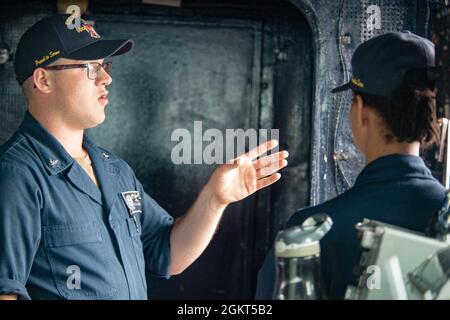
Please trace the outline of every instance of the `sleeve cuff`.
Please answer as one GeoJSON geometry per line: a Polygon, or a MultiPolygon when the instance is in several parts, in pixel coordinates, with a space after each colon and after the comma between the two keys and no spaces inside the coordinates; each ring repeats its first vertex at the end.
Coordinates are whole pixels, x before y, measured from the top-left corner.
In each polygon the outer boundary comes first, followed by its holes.
{"type": "Polygon", "coordinates": [[[24,285],[20,282],[16,280],[6,279],[0,279],[0,295],[17,295],[19,300],[31,300],[27,290],[24,285]]]}
{"type": "Polygon", "coordinates": [[[157,277],[168,279],[172,276],[169,274],[170,258],[171,249],[170,246],[170,235],[173,225],[170,225],[165,228],[161,237],[154,246],[150,255],[146,257],[147,272],[151,275],[157,277]]]}

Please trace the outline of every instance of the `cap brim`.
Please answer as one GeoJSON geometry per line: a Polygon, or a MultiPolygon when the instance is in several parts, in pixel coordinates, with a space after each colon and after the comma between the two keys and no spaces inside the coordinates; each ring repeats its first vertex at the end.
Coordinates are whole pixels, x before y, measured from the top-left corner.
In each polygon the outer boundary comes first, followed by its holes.
{"type": "Polygon", "coordinates": [[[335,88],[331,90],[332,93],[336,93],[351,89],[351,82],[349,82],[345,84],[335,88]]]}
{"type": "Polygon", "coordinates": [[[127,40],[100,40],[87,46],[77,50],[65,56],[66,58],[78,60],[95,60],[102,59],[113,56],[117,56],[125,53],[132,49],[134,44],[133,40],[129,39],[127,40]]]}

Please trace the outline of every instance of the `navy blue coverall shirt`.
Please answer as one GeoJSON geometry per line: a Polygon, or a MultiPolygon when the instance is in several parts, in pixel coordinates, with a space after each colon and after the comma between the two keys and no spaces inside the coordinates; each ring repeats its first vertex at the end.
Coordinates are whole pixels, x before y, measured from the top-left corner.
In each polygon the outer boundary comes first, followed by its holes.
{"type": "MultiPolygon", "coordinates": [[[[334,224],[331,230],[320,242],[321,254],[322,273],[329,299],[344,299],[347,284],[356,284],[356,279],[353,273],[353,268],[358,265],[361,254],[360,243],[355,226],[359,222],[366,218],[398,226],[419,232],[424,232],[433,214],[437,212],[444,203],[445,195],[445,189],[433,176],[420,157],[411,155],[401,155],[395,154],[378,158],[367,165],[361,172],[352,188],[337,197],[317,206],[306,208],[295,213],[287,223],[286,227],[300,224],[307,218],[316,213],[327,213],[332,219],[334,224]]],[[[276,265],[273,247],[258,274],[257,299],[273,299],[276,291],[275,287],[276,265]]]]}
{"type": "Polygon", "coordinates": [[[146,273],[161,277],[167,277],[170,260],[170,233],[174,219],[146,194],[130,167],[122,160],[84,138],[83,147],[88,150],[99,185],[99,189],[81,166],[70,156],[59,142],[27,112],[19,129],[0,149],[0,294],[14,294],[24,299],[147,299],[146,273]]]}

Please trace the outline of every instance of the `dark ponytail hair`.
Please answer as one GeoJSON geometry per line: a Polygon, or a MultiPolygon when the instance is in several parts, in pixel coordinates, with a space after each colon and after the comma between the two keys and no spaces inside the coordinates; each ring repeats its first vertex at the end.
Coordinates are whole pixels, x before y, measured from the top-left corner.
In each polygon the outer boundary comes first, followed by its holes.
{"type": "Polygon", "coordinates": [[[438,139],[439,128],[436,117],[436,108],[434,86],[434,81],[428,79],[425,69],[415,69],[407,73],[404,83],[388,97],[356,92],[353,93],[360,95],[365,106],[375,109],[383,121],[387,129],[386,140],[389,142],[395,139],[398,142],[411,142],[418,141],[425,144],[430,144],[438,139]]]}

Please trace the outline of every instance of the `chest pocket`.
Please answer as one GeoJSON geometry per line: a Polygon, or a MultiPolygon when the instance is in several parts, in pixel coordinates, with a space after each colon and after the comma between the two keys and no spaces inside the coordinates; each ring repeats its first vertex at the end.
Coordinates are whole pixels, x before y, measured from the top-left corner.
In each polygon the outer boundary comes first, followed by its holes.
{"type": "Polygon", "coordinates": [[[131,240],[135,257],[139,270],[139,272],[144,289],[147,290],[146,278],[145,277],[145,262],[141,237],[141,233],[142,231],[140,223],[140,214],[138,214],[135,221],[133,218],[126,218],[126,222],[128,230],[131,240]]]}
{"type": "Polygon", "coordinates": [[[141,221],[140,219],[142,214],[141,207],[141,196],[139,192],[134,190],[119,193],[118,195],[121,200],[122,217],[124,217],[127,230],[130,238],[131,246],[132,246],[136,265],[139,270],[142,285],[145,291],[147,290],[147,286],[145,274],[145,262],[142,242],[141,238],[142,230],[141,221]]]}
{"type": "Polygon", "coordinates": [[[56,284],[58,292],[66,299],[109,299],[114,297],[117,291],[115,278],[110,268],[110,264],[106,255],[100,227],[97,222],[82,223],[63,225],[44,226],[42,229],[43,245],[49,261],[54,280],[56,284]]]}

